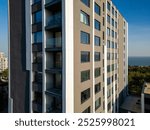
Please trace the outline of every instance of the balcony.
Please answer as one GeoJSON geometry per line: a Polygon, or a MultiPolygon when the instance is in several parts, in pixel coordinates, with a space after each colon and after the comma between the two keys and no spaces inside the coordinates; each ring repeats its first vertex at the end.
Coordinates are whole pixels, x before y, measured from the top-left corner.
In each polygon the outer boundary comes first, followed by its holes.
{"type": "Polygon", "coordinates": [[[32,66],[33,64],[32,68],[33,66],[33,71],[43,72],[42,71],[42,63],[33,63],[32,66]]]}
{"type": "Polygon", "coordinates": [[[61,0],[46,0],[45,8],[49,10],[54,11],[61,10],[61,0]]]}
{"type": "Polygon", "coordinates": [[[42,43],[35,43],[33,44],[32,45],[32,51],[35,52],[41,52],[42,50],[42,43]]]}
{"type": "Polygon", "coordinates": [[[62,22],[62,18],[61,13],[57,13],[57,14],[50,16],[47,18],[47,21],[45,29],[49,31],[60,31],[61,30],[62,22]]]}
{"type": "Polygon", "coordinates": [[[62,69],[60,68],[49,68],[45,70],[47,71],[45,72],[53,74],[59,73],[62,73],[62,69]]]}
{"type": "Polygon", "coordinates": [[[51,96],[58,97],[62,97],[62,92],[61,87],[59,88],[51,88],[46,90],[46,94],[51,96]]]}
{"type": "Polygon", "coordinates": [[[51,108],[48,104],[47,106],[46,111],[48,113],[62,113],[62,109],[61,109],[56,106],[52,106],[51,108]]]}
{"type": "Polygon", "coordinates": [[[32,33],[42,31],[42,22],[40,22],[38,23],[32,24],[32,33]]]}
{"type": "Polygon", "coordinates": [[[51,38],[47,39],[46,47],[46,51],[62,51],[62,42],[61,37],[57,38],[51,38]]]}
{"type": "Polygon", "coordinates": [[[32,102],[33,113],[34,112],[36,112],[41,113],[42,111],[42,104],[41,106],[42,103],[38,101],[37,102],[36,100],[32,102]]]}
{"type": "Polygon", "coordinates": [[[33,81],[33,85],[32,89],[33,91],[41,93],[42,91],[42,83],[34,82],[33,81]]]}
{"type": "Polygon", "coordinates": [[[32,8],[32,13],[34,13],[42,9],[42,2],[40,1],[38,2],[33,3],[32,8]]]}

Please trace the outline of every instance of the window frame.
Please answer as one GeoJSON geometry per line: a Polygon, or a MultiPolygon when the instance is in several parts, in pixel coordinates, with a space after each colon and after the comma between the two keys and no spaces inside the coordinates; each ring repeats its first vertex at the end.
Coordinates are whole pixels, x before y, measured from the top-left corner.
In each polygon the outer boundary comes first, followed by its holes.
{"type": "Polygon", "coordinates": [[[90,16],[85,12],[81,10],[80,11],[80,22],[86,25],[90,26],[90,16]],[[82,16],[83,16],[83,17],[82,18],[82,16]]]}

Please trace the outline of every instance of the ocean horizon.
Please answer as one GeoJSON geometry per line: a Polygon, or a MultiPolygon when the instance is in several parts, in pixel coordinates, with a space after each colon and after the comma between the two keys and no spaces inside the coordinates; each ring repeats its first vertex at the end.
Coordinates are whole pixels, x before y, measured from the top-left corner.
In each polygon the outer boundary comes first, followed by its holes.
{"type": "Polygon", "coordinates": [[[136,57],[132,56],[130,57],[128,57],[128,65],[131,66],[150,66],[150,56],[148,57],[141,57],[143,56],[139,57],[141,56],[137,57],[136,55],[136,57]]]}

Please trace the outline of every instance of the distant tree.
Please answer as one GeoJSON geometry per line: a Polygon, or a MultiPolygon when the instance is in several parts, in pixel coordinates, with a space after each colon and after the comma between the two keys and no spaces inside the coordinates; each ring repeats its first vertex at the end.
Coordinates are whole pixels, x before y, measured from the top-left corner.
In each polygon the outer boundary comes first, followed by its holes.
{"type": "Polygon", "coordinates": [[[8,79],[8,69],[7,69],[3,71],[1,76],[8,79]]]}
{"type": "Polygon", "coordinates": [[[145,81],[148,82],[150,82],[150,66],[146,67],[130,66],[129,67],[128,82],[129,89],[129,93],[131,94],[135,94],[140,96],[141,95],[142,87],[145,81]]]}

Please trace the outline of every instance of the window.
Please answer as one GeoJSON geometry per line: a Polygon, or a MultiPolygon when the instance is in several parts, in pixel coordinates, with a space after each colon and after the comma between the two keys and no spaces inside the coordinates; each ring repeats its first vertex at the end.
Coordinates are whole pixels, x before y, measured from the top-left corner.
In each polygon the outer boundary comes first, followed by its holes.
{"type": "Polygon", "coordinates": [[[55,84],[55,88],[57,89],[61,89],[62,79],[62,75],[60,74],[56,74],[54,79],[56,80],[54,80],[55,84]]]}
{"type": "Polygon", "coordinates": [[[37,23],[42,22],[42,11],[39,11],[33,14],[33,24],[37,23]]]}
{"type": "Polygon", "coordinates": [[[115,59],[117,59],[118,55],[119,54],[115,53],[115,59]]]}
{"type": "Polygon", "coordinates": [[[124,20],[124,28],[126,26],[126,22],[124,20]]]}
{"type": "Polygon", "coordinates": [[[110,48],[110,40],[107,40],[107,48],[110,48]]]}
{"type": "Polygon", "coordinates": [[[115,16],[117,19],[117,11],[115,11],[115,16]]]}
{"type": "Polygon", "coordinates": [[[110,36],[110,28],[107,28],[107,36],[110,36]]]}
{"type": "Polygon", "coordinates": [[[90,113],[91,111],[90,105],[89,107],[82,112],[83,113],[90,113]]]}
{"type": "Polygon", "coordinates": [[[107,22],[110,23],[110,17],[111,16],[107,15],[107,22]]]}
{"type": "Polygon", "coordinates": [[[36,32],[34,33],[33,34],[33,39],[32,37],[33,41],[31,42],[36,43],[42,43],[42,32],[36,32]]]}
{"type": "Polygon", "coordinates": [[[114,19],[112,17],[112,26],[114,26],[114,19]]]}
{"type": "Polygon", "coordinates": [[[113,41],[112,42],[112,47],[114,50],[115,46],[115,45],[113,41]]]}
{"type": "Polygon", "coordinates": [[[82,11],[80,11],[80,21],[85,24],[88,25],[90,25],[90,18],[88,14],[82,11]]]}
{"type": "Polygon", "coordinates": [[[117,80],[117,74],[115,74],[115,80],[117,80]]]}
{"type": "Polygon", "coordinates": [[[95,85],[95,94],[96,94],[101,91],[101,83],[99,83],[95,85]]]}
{"type": "Polygon", "coordinates": [[[112,13],[114,16],[115,11],[114,13],[114,7],[112,7],[112,13]]]}
{"type": "Polygon", "coordinates": [[[100,59],[100,52],[95,52],[94,59],[95,57],[95,61],[100,61],[101,57],[100,59]]]}
{"type": "Polygon", "coordinates": [[[95,44],[96,46],[100,46],[101,42],[101,41],[100,37],[96,36],[95,37],[95,44]]]}
{"type": "Polygon", "coordinates": [[[111,95],[111,90],[110,88],[107,92],[107,97],[108,99],[111,95]]]}
{"type": "Polygon", "coordinates": [[[112,36],[114,39],[114,31],[112,29],[112,36]]]}
{"type": "Polygon", "coordinates": [[[111,3],[107,2],[107,8],[110,12],[110,4],[111,3]]]}
{"type": "Polygon", "coordinates": [[[33,0],[33,4],[34,4],[41,1],[42,0],[33,0]]]}
{"type": "Polygon", "coordinates": [[[95,103],[95,110],[97,110],[101,105],[101,98],[100,98],[96,100],[95,103]]]}
{"type": "Polygon", "coordinates": [[[109,102],[107,106],[108,112],[111,108],[111,102],[109,102]]]}
{"type": "Polygon", "coordinates": [[[117,32],[115,32],[115,37],[117,40],[117,32]]]}
{"type": "Polygon", "coordinates": [[[107,79],[107,85],[110,85],[111,83],[111,78],[109,76],[107,79]]]}
{"type": "Polygon", "coordinates": [[[117,43],[115,43],[115,47],[117,50],[117,43]]]}
{"type": "MultiPolygon", "coordinates": [[[[112,63],[112,71],[114,71],[115,67],[114,63],[113,65],[112,63]]],[[[112,80],[113,80],[113,79],[112,78],[112,80]]]]}
{"type": "Polygon", "coordinates": [[[114,60],[114,53],[112,53],[111,56],[112,60],[114,60]]]}
{"type": "Polygon", "coordinates": [[[115,27],[117,30],[117,22],[115,22],[115,27]]]}
{"type": "Polygon", "coordinates": [[[86,70],[88,71],[82,71],[81,74],[81,82],[82,82],[86,81],[90,79],[90,70],[86,70]]]}
{"type": "Polygon", "coordinates": [[[95,71],[95,78],[99,77],[101,74],[101,69],[100,68],[96,68],[95,71]]]}
{"type": "Polygon", "coordinates": [[[90,7],[90,0],[81,0],[86,6],[90,7]]]}
{"type": "Polygon", "coordinates": [[[107,68],[107,69],[108,74],[111,70],[110,65],[108,65],[107,68]]]}
{"type": "Polygon", "coordinates": [[[95,13],[99,15],[101,15],[101,10],[100,6],[96,3],[95,4],[95,13]]]}
{"type": "Polygon", "coordinates": [[[42,52],[37,52],[33,54],[33,63],[42,63],[42,52]]]}
{"type": "Polygon", "coordinates": [[[81,54],[81,63],[89,62],[90,60],[90,52],[84,51],[82,51],[81,54]]]}
{"type": "Polygon", "coordinates": [[[90,34],[89,34],[85,32],[81,31],[81,43],[85,44],[89,44],[90,42],[90,34]]]}
{"type": "Polygon", "coordinates": [[[117,90],[117,84],[115,84],[115,90],[117,90]]]}
{"type": "Polygon", "coordinates": [[[42,83],[42,73],[40,72],[35,72],[34,77],[34,82],[41,83],[42,83]]]}
{"type": "Polygon", "coordinates": [[[95,29],[100,30],[101,30],[101,26],[99,21],[95,20],[95,29]]]}
{"type": "Polygon", "coordinates": [[[110,53],[108,51],[107,56],[107,60],[110,60],[110,53]]]}
{"type": "Polygon", "coordinates": [[[90,88],[82,92],[81,93],[81,103],[83,103],[89,99],[90,97],[90,88]]]}

